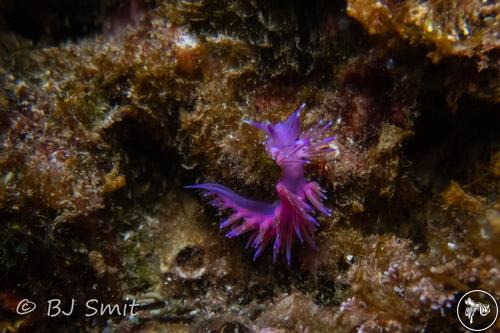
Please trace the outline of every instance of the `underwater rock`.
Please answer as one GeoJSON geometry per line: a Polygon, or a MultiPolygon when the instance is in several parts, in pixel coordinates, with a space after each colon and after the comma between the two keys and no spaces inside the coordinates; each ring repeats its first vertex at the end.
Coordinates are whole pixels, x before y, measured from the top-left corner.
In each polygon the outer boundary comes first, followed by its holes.
{"type": "MultiPolygon", "coordinates": [[[[4,28],[0,54],[0,214],[2,218],[0,234],[0,316],[0,327],[15,331],[53,331],[63,326],[69,330],[137,332],[304,332],[399,331],[459,331],[454,311],[460,294],[478,287],[499,295],[499,191],[498,72],[497,6],[484,2],[456,3],[403,1],[289,2],[207,0],[187,1],[126,2],[131,6],[104,15],[103,29],[74,41],[71,36],[38,41],[4,28]],[[321,121],[332,121],[338,152],[307,165],[306,173],[324,185],[333,217],[321,217],[317,238],[318,252],[295,243],[293,265],[272,262],[272,250],[264,252],[256,263],[243,242],[226,240],[217,225],[221,217],[204,201],[181,187],[206,181],[222,183],[251,198],[270,201],[280,172],[262,146],[263,136],[242,121],[249,119],[277,123],[304,101],[309,107],[301,117],[306,129],[321,121]],[[89,319],[77,315],[56,321],[34,315],[19,321],[12,305],[22,297],[86,299],[90,292],[109,302],[140,302],[137,317],[89,319]],[[425,57],[431,51],[435,64],[425,57]]],[[[95,17],[93,12],[80,20],[95,17]]]]}
{"type": "Polygon", "coordinates": [[[263,328],[259,332],[265,332],[272,329],[280,332],[280,328],[286,331],[297,332],[308,330],[315,332],[323,332],[334,327],[333,315],[330,311],[322,309],[307,296],[298,293],[287,296],[280,300],[271,308],[260,317],[258,321],[258,325],[263,328]]]}
{"type": "Polygon", "coordinates": [[[435,48],[434,59],[437,60],[443,56],[458,55],[470,57],[482,55],[500,47],[500,42],[498,38],[498,18],[500,14],[498,5],[487,1],[448,2],[439,0],[425,1],[408,0],[403,2],[389,1],[384,2],[373,0],[348,0],[347,5],[347,13],[365,25],[371,34],[396,34],[413,43],[425,43],[432,44],[435,48]]]}
{"type": "MultiPolygon", "coordinates": [[[[160,260],[160,272],[165,275],[171,276],[180,280],[198,280],[203,278],[207,278],[207,275],[222,278],[230,274],[233,269],[229,263],[229,259],[222,255],[225,251],[220,246],[216,240],[212,230],[207,222],[197,216],[201,208],[197,202],[192,198],[179,193],[181,209],[176,209],[169,206],[169,217],[164,226],[159,226],[166,230],[164,235],[158,245],[160,250],[159,254],[160,260]],[[185,215],[179,213],[179,211],[184,211],[185,215]]],[[[176,201],[170,199],[166,203],[170,206],[176,201]]]]}
{"type": "MultiPolygon", "coordinates": [[[[436,0],[428,1],[408,0],[400,2],[396,1],[361,0],[348,0],[347,5],[347,14],[357,20],[364,25],[370,34],[381,35],[385,43],[392,48],[397,48],[399,44],[398,39],[402,39],[414,45],[423,45],[427,47],[428,55],[435,62],[453,63],[447,75],[451,78],[445,83],[451,90],[449,99],[456,100],[464,93],[497,103],[500,101],[500,77],[498,49],[500,48],[499,27],[500,9],[499,5],[493,2],[477,0],[473,1],[455,2],[436,0]],[[458,66],[461,71],[453,71],[458,66]]],[[[451,106],[455,101],[450,101],[451,106]]]]}

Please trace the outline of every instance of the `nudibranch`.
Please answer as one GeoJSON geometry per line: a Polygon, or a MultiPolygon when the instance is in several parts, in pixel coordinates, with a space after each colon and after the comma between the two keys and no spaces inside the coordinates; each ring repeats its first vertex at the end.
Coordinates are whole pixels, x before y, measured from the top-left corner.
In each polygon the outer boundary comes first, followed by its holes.
{"type": "Polygon", "coordinates": [[[265,132],[267,136],[265,143],[266,150],[272,158],[282,169],[281,178],[275,187],[278,198],[276,202],[270,203],[248,199],[237,194],[222,185],[210,183],[186,186],[187,188],[204,190],[204,196],[212,198],[210,204],[221,210],[231,209],[231,215],[220,224],[220,228],[230,228],[225,237],[232,238],[251,232],[247,245],[255,248],[254,261],[258,258],[269,243],[273,240],[273,261],[281,253],[285,254],[289,266],[291,259],[292,245],[296,237],[303,243],[304,241],[313,249],[318,249],[314,240],[314,234],[320,224],[313,216],[313,205],[322,215],[331,216],[331,211],[323,205],[323,201],[326,197],[323,189],[315,182],[309,182],[305,179],[304,166],[313,160],[324,156],[337,150],[333,143],[335,136],[322,137],[332,125],[331,121],[326,123],[320,122],[315,126],[306,131],[301,132],[300,112],[304,109],[305,103],[298,108],[285,121],[274,124],[249,121],[244,122],[265,132]]]}

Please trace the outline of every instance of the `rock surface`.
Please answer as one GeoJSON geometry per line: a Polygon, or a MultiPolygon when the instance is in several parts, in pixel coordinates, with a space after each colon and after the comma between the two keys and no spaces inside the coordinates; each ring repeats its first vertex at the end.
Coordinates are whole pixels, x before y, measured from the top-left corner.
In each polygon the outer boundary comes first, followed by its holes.
{"type": "Polygon", "coordinates": [[[54,1],[37,16],[30,0],[0,2],[0,172],[0,332],[262,332],[377,332],[456,331],[461,329],[454,311],[460,295],[471,289],[484,289],[500,297],[500,137],[499,6],[490,1],[370,1],[263,1],[231,0],[88,2],[78,15],[64,7],[63,1],[54,1]],[[339,153],[307,166],[309,176],[325,185],[333,218],[321,218],[317,252],[296,245],[291,268],[281,261],[274,264],[268,252],[254,263],[242,240],[227,240],[217,226],[221,218],[199,195],[184,189],[183,185],[205,181],[221,183],[244,195],[262,200],[272,200],[279,171],[262,146],[263,136],[242,120],[280,121],[304,101],[308,106],[302,117],[305,128],[322,120],[333,120],[339,153]],[[40,303],[52,298],[82,303],[94,297],[105,303],[140,303],[138,315],[86,318],[80,308],[71,317],[47,318],[41,310],[22,317],[15,314],[16,304],[25,297],[40,303]],[[25,28],[13,23],[8,14],[23,15],[25,28]],[[43,27],[33,36],[29,27],[43,27]]]}

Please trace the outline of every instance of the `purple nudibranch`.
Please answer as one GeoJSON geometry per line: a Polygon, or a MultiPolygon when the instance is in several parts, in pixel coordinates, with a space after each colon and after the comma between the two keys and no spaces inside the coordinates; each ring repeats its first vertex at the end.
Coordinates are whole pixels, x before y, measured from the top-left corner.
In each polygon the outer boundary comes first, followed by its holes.
{"type": "Polygon", "coordinates": [[[322,202],[327,197],[317,182],[308,182],[304,175],[304,165],[314,159],[335,151],[337,148],[330,144],[335,140],[335,136],[322,137],[331,126],[332,122],[323,123],[322,121],[312,128],[301,133],[300,111],[304,109],[305,103],[298,108],[285,121],[274,124],[249,121],[244,122],[265,132],[268,136],[265,144],[267,152],[282,169],[282,176],[276,186],[278,200],[274,203],[261,202],[245,198],[235,193],[222,185],[210,183],[186,186],[186,188],[200,189],[204,191],[204,196],[213,198],[210,204],[221,210],[232,209],[231,215],[220,224],[220,228],[232,227],[225,237],[232,238],[248,232],[252,232],[247,244],[255,249],[254,260],[258,258],[271,240],[274,240],[273,251],[273,258],[275,262],[279,253],[284,253],[290,266],[292,246],[296,236],[301,242],[306,242],[312,249],[317,249],[314,239],[314,234],[320,224],[313,216],[313,206],[324,215],[331,216],[331,211],[324,206],[322,202]]]}

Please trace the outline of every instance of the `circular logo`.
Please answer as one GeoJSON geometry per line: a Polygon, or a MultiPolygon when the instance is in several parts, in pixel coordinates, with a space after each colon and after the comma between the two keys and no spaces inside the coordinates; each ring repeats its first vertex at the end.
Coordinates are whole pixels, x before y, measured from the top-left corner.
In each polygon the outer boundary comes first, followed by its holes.
{"type": "Polygon", "coordinates": [[[477,289],[468,292],[463,295],[459,301],[457,307],[457,315],[460,322],[466,329],[473,331],[483,331],[493,326],[498,317],[498,305],[494,297],[486,291],[477,289]]]}

